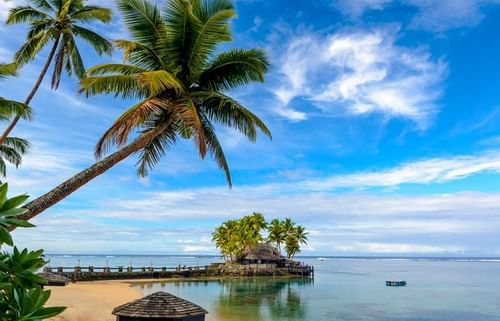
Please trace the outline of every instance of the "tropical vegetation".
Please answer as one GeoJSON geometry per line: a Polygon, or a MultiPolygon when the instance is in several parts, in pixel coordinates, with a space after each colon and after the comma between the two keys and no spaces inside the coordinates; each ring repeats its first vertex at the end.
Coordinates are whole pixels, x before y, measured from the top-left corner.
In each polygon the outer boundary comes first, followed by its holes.
{"type": "Polygon", "coordinates": [[[308,234],[303,226],[298,225],[289,218],[284,220],[274,219],[269,223],[266,222],[264,216],[259,213],[254,213],[240,219],[234,220],[234,219],[223,222],[220,226],[216,227],[212,235],[212,239],[226,261],[232,263],[238,261],[244,253],[255,248],[260,243],[265,242],[274,246],[281,252],[281,245],[284,244],[284,248],[288,260],[292,260],[295,255],[300,252],[301,246],[307,244],[308,234]],[[267,232],[267,237],[263,236],[262,232],[267,232]]]}
{"type": "MultiPolygon", "coordinates": [[[[24,139],[16,137],[7,137],[0,145],[0,176],[5,177],[6,175],[6,161],[17,167],[22,163],[22,155],[26,153],[30,143],[24,139]]],[[[31,119],[31,109],[25,104],[12,100],[0,97],[0,121],[9,119],[17,115],[22,118],[29,120],[31,119]]],[[[12,63],[8,64],[0,63],[0,80],[9,76],[16,76],[16,65],[12,63]]]]}
{"type": "Polygon", "coordinates": [[[0,185],[0,250],[5,245],[13,247],[11,251],[0,252],[0,321],[36,321],[50,318],[59,314],[66,308],[62,307],[44,307],[50,296],[50,291],[42,288],[46,281],[35,273],[46,264],[43,258],[43,250],[31,251],[25,249],[21,251],[15,246],[11,235],[8,229],[9,226],[28,227],[33,227],[33,225],[25,221],[15,218],[27,210],[20,206],[28,199],[28,195],[21,195],[10,198],[7,197],[8,189],[8,184],[4,183],[0,185]]]}
{"type": "Polygon", "coordinates": [[[138,154],[137,173],[144,177],[179,139],[189,139],[193,141],[201,158],[211,155],[219,167],[225,172],[227,182],[231,187],[232,183],[228,162],[216,133],[216,126],[225,126],[236,129],[251,141],[256,141],[258,130],[271,138],[271,133],[262,120],[227,93],[233,89],[254,82],[262,82],[269,66],[265,53],[259,49],[232,49],[222,52],[217,51],[220,45],[231,40],[230,21],[235,15],[234,6],[229,0],[202,1],[194,0],[172,0],[165,2],[162,13],[154,2],[146,0],[118,0],[117,3],[132,39],[114,41],[115,45],[124,51],[124,63],[113,63],[97,65],[87,70],[87,77],[81,80],[81,91],[88,96],[100,94],[111,94],[127,99],[139,100],[122,114],[98,141],[95,152],[97,159],[103,157],[109,149],[116,146],[118,150],[64,182],[49,192],[26,205],[28,211],[22,218],[28,220],[61,200],[132,154],[138,154]],[[132,142],[127,143],[135,131],[138,135],[132,142]]]}
{"type": "MultiPolygon", "coordinates": [[[[99,34],[83,26],[82,24],[97,21],[107,23],[111,22],[111,9],[85,4],[85,0],[28,0],[29,5],[12,8],[6,21],[7,26],[26,22],[29,26],[25,42],[15,54],[14,64],[18,69],[34,59],[45,47],[51,44],[51,48],[45,63],[35,83],[24,102],[24,105],[29,105],[43,81],[51,64],[54,62],[51,85],[54,90],[58,88],[63,71],[70,75],[75,75],[80,78],[85,77],[85,68],[76,39],[81,39],[91,46],[98,55],[106,54],[110,55],[112,51],[112,44],[99,34]]],[[[23,117],[23,113],[17,112],[0,137],[0,145],[5,141],[18,122],[23,117]]]]}

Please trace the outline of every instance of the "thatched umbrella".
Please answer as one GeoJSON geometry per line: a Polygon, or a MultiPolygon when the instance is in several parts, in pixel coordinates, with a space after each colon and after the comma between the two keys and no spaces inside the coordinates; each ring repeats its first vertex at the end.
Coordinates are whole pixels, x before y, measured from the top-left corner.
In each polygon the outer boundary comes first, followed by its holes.
{"type": "Polygon", "coordinates": [[[117,316],[117,321],[145,321],[149,320],[160,321],[201,321],[205,320],[205,316],[208,312],[201,307],[193,303],[168,293],[159,291],[145,297],[120,306],[115,308],[112,313],[117,316]]]}

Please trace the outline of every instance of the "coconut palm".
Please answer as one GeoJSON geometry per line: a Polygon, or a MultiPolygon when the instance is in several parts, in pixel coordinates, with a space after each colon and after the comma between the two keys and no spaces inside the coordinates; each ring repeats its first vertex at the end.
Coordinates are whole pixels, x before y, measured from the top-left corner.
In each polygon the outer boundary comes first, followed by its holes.
{"type": "MultiPolygon", "coordinates": [[[[29,144],[26,140],[15,137],[7,137],[0,145],[0,175],[5,178],[6,174],[6,161],[17,167],[21,164],[23,154],[27,151],[29,144]]],[[[0,120],[7,120],[16,114],[23,118],[29,120],[31,119],[31,109],[26,105],[22,103],[0,97],[0,120]]],[[[0,63],[0,80],[8,76],[15,76],[16,72],[16,68],[15,64],[10,64],[0,63]]]]}
{"type": "Polygon", "coordinates": [[[280,252],[281,250],[281,244],[285,241],[285,237],[286,235],[283,226],[282,222],[278,219],[274,219],[269,223],[268,227],[268,231],[269,233],[268,238],[268,242],[275,244],[275,245],[280,252]]]}
{"type": "Polygon", "coordinates": [[[27,205],[29,212],[22,218],[29,219],[55,204],[132,154],[138,154],[137,170],[139,175],[146,175],[178,139],[193,139],[201,159],[210,154],[225,173],[228,184],[232,185],[229,167],[215,130],[216,125],[234,128],[252,141],[256,140],[258,128],[270,138],[270,132],[264,123],[253,113],[227,94],[232,89],[255,81],[262,82],[269,66],[264,51],[257,49],[233,49],[216,54],[217,45],[231,40],[229,21],[235,14],[232,3],[227,0],[201,1],[197,0],[167,0],[162,14],[154,3],[146,0],[119,0],[118,5],[133,40],[116,40],[117,45],[124,50],[125,64],[104,64],[88,69],[89,77],[81,81],[81,89],[87,96],[105,93],[140,100],[122,114],[100,139],[96,147],[96,157],[101,158],[112,146],[118,146],[119,150],[106,157],[27,205]],[[137,129],[139,136],[127,145],[130,136],[137,129]]]}
{"type": "Polygon", "coordinates": [[[306,245],[308,241],[308,237],[306,237],[310,234],[307,232],[306,231],[304,226],[298,225],[295,229],[293,234],[300,244],[306,245]]]}
{"type": "MultiPolygon", "coordinates": [[[[77,37],[89,44],[98,55],[111,54],[112,46],[110,42],[95,32],[81,25],[85,23],[99,21],[107,24],[111,19],[111,13],[110,9],[94,6],[85,5],[83,0],[28,0],[29,5],[12,8],[6,21],[8,25],[23,23],[28,23],[29,27],[26,41],[15,54],[15,63],[20,67],[34,59],[41,50],[51,43],[51,49],[44,65],[33,87],[25,100],[25,105],[29,105],[40,86],[53,60],[54,64],[51,84],[53,89],[58,88],[63,70],[69,75],[73,74],[80,78],[85,75],[85,67],[76,41],[77,37]]],[[[2,144],[23,115],[18,113],[0,136],[0,144],[2,144]]]]}
{"type": "Polygon", "coordinates": [[[262,229],[266,228],[267,224],[263,215],[255,212],[251,215],[249,215],[242,218],[239,225],[240,233],[242,236],[243,248],[246,250],[254,248],[257,245],[264,239],[261,233],[262,229]]]}

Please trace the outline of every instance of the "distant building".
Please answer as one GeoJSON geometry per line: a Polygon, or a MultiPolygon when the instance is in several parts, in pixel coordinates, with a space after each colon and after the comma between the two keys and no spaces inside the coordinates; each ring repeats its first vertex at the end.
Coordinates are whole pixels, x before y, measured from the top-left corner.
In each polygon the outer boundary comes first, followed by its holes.
{"type": "Polygon", "coordinates": [[[254,248],[246,251],[241,257],[238,262],[242,264],[276,264],[280,267],[286,263],[286,258],[275,248],[269,244],[261,243],[254,248]]]}

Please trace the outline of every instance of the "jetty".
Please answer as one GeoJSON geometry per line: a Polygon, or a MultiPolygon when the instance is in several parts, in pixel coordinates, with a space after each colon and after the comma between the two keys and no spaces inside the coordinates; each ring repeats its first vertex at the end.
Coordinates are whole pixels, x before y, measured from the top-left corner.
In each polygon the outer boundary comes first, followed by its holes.
{"type": "Polygon", "coordinates": [[[229,276],[242,277],[265,276],[284,276],[307,277],[314,277],[314,267],[293,261],[293,264],[282,266],[267,263],[263,264],[234,264],[214,263],[209,265],[199,266],[152,267],[154,266],[144,267],[121,266],[113,267],[78,266],[70,267],[45,267],[43,272],[63,276],[69,279],[73,282],[84,281],[115,280],[156,279],[174,278],[207,277],[222,277],[229,276]]]}

